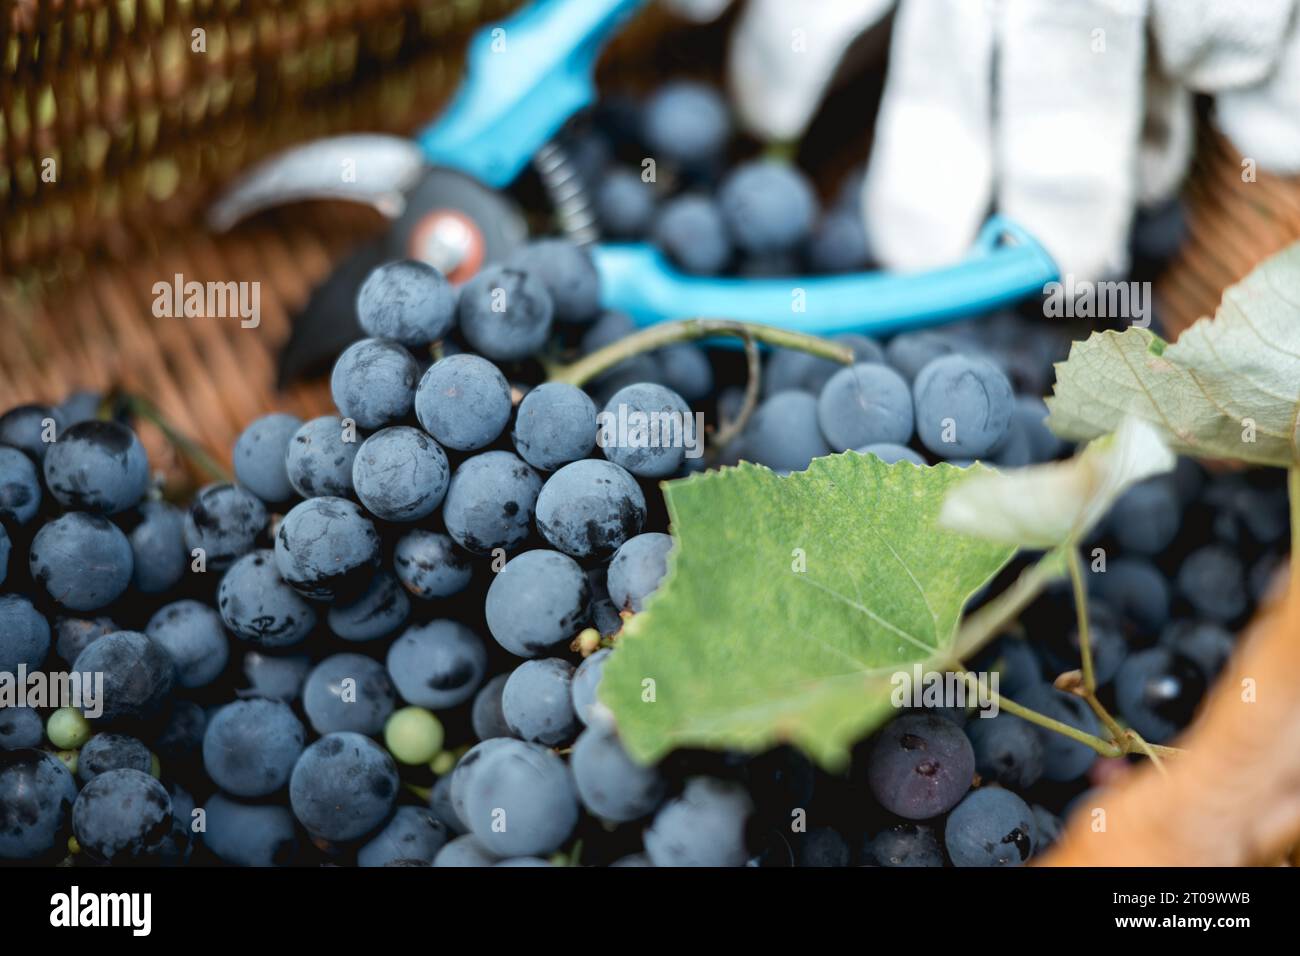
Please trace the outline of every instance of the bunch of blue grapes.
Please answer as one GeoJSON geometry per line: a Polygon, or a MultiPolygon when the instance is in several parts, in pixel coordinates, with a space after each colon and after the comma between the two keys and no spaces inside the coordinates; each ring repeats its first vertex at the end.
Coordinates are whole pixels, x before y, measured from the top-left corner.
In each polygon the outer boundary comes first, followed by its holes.
{"type": "MultiPolygon", "coordinates": [[[[456,288],[434,268],[411,260],[383,264],[366,279],[355,302],[363,337],[339,354],[329,381],[335,411],[305,421],[281,411],[251,421],[232,448],[233,476],[171,501],[154,475],[128,406],[89,392],[0,414],[0,670],[102,674],[95,704],[0,707],[0,862],[85,865],[376,866],[975,866],[1023,864],[1054,841],[1063,817],[1113,768],[1085,746],[1004,713],[991,719],[960,708],[906,710],[861,743],[847,772],[826,774],[789,747],[756,755],[680,750],[653,767],[630,758],[598,687],[628,617],[650,611],[674,559],[660,482],[744,460],[790,474],[831,453],[874,455],[890,463],[1024,466],[1069,453],[1045,427],[1043,401],[1064,337],[1010,312],[887,340],[841,336],[855,357],[849,367],[790,350],[766,355],[757,407],[746,409],[744,357],[687,343],[631,355],[583,387],[546,380],[546,367],[617,343],[636,331],[629,317],[601,309],[596,269],[580,246],[545,237],[456,288]],[[725,446],[608,440],[600,424],[621,412],[669,415],[701,443],[746,417],[725,446]]],[[[1165,742],[1186,726],[1286,554],[1286,490],[1254,475],[1211,475],[1184,461],[1176,473],[1133,488],[1088,545],[1091,643],[1102,700],[1151,742],[1165,742]]],[[[705,86],[670,83],[641,105],[605,104],[576,150],[607,236],[653,239],[680,268],[701,274],[769,275],[861,269],[871,261],[859,217],[846,200],[824,209],[793,164],[743,158],[722,98],[705,86]],[[648,152],[662,164],[650,180],[614,159],[648,152]]],[[[1002,694],[1094,734],[1093,712],[1050,682],[1080,664],[1070,594],[1050,591],[973,666],[1000,674],[1002,694]]]]}

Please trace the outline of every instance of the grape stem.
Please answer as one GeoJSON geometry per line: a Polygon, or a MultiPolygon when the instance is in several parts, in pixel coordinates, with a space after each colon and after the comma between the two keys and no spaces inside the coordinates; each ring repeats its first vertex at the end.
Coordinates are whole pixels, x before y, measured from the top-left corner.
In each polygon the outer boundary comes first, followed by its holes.
{"type": "Polygon", "coordinates": [[[1089,697],[1095,696],[1096,682],[1090,643],[1089,616],[1087,610],[1087,594],[1083,578],[1081,558],[1077,546],[1071,545],[1066,554],[1069,572],[1073,590],[1084,687],[1089,697]]]}
{"type": "Polygon", "coordinates": [[[695,318],[659,324],[628,336],[567,365],[560,366],[552,370],[550,380],[581,386],[633,356],[678,343],[720,336],[738,337],[775,347],[802,351],[849,366],[855,360],[851,349],[826,339],[765,325],[718,318],[695,318]]]}
{"type": "Polygon", "coordinates": [[[715,448],[723,449],[743,432],[758,403],[761,380],[761,364],[757,344],[752,335],[746,334],[744,338],[747,363],[747,382],[742,404],[734,421],[724,421],[714,434],[713,442],[715,448]]]}

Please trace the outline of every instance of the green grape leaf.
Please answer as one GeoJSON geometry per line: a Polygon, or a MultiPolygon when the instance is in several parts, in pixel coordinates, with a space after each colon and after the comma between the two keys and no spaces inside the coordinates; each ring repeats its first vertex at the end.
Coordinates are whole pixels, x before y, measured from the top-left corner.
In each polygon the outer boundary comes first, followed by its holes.
{"type": "Polygon", "coordinates": [[[666,578],[644,610],[629,621],[605,667],[598,694],[614,714],[625,745],[634,757],[649,762],[682,745],[757,751],[782,742],[794,743],[828,769],[845,765],[849,747],[890,713],[891,677],[918,662],[948,663],[964,603],[1008,562],[1016,548],[938,528],[936,520],[946,491],[967,472],[946,464],[924,467],[849,452],[815,460],[808,470],[785,477],[748,463],[664,485],[675,541],[666,578]]]}
{"type": "Polygon", "coordinates": [[[1073,344],[1067,360],[1058,364],[1054,395],[1048,398],[1050,428],[1060,436],[1077,440],[1091,439],[1115,430],[1125,416],[1133,414],[1160,429],[1171,448],[1179,452],[1204,457],[1232,459],[1255,464],[1289,467],[1297,460],[1297,417],[1300,412],[1300,243],[1264,261],[1242,281],[1228,288],[1214,318],[1202,318],[1183,332],[1176,344],[1168,344],[1148,330],[1105,331],[1073,344]]]}
{"type": "Polygon", "coordinates": [[[982,471],[956,484],[946,496],[939,518],[942,527],[992,540],[1029,548],[1048,549],[1081,541],[1129,487],[1153,475],[1173,470],[1176,460],[1156,428],[1137,418],[1125,418],[1115,433],[1094,440],[1068,460],[1003,471],[982,471]]]}

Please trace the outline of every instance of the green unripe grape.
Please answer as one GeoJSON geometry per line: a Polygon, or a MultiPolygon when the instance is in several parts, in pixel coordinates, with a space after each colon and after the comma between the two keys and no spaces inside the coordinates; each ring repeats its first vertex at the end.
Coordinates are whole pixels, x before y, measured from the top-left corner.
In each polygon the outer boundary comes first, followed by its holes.
{"type": "Polygon", "coordinates": [[[75,776],[77,771],[79,751],[73,750],[58,750],[55,754],[65,765],[70,774],[75,776]]]}
{"type": "Polygon", "coordinates": [[[430,768],[435,775],[442,776],[452,771],[454,768],[458,758],[454,752],[444,750],[438,753],[433,759],[430,764],[430,768]]]}
{"type": "Polygon", "coordinates": [[[444,739],[444,730],[438,718],[426,709],[414,705],[394,712],[387,721],[384,732],[386,746],[395,759],[404,764],[415,765],[428,763],[441,750],[444,739]]]}
{"type": "Polygon", "coordinates": [[[78,709],[69,707],[65,707],[57,710],[51,715],[47,723],[47,737],[54,746],[62,750],[77,750],[89,739],[93,732],[90,724],[78,709]]]}

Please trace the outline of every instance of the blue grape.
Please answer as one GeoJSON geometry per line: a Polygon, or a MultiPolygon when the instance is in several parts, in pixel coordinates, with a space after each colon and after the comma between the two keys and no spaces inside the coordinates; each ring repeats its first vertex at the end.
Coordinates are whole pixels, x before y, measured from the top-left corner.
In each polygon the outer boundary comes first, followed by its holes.
{"type": "Polygon", "coordinates": [[[498,746],[484,757],[468,780],[465,820],[474,836],[493,856],[504,857],[544,855],[554,851],[569,837],[579,817],[577,796],[569,769],[555,753],[543,746],[511,739],[497,738],[498,746]]]}
{"type": "Polygon", "coordinates": [[[293,815],[285,807],[278,805],[245,803],[219,792],[212,795],[205,806],[205,829],[202,842],[222,861],[233,866],[258,867],[289,866],[297,859],[299,850],[293,815]]]}
{"type": "Polygon", "coordinates": [[[8,567],[10,554],[12,546],[7,532],[1,524],[0,527],[0,585],[3,585],[8,573],[8,567]]]}
{"type": "Polygon", "coordinates": [[[367,737],[349,732],[328,734],[310,745],[295,765],[290,782],[290,799],[294,814],[307,831],[331,841],[353,840],[376,828],[391,812],[400,784],[395,762],[387,752],[367,737]]]}
{"type": "MultiPolygon", "coordinates": [[[[519,270],[542,283],[552,304],[555,321],[585,325],[595,320],[600,312],[600,293],[599,278],[590,254],[583,248],[568,240],[552,238],[532,242],[512,254],[507,261],[507,268],[519,270]]],[[[544,336],[536,347],[546,344],[544,336]]]]}
{"type": "Polygon", "coordinates": [[[818,421],[824,438],[833,450],[843,451],[868,445],[887,443],[905,445],[911,436],[913,425],[912,397],[906,382],[893,370],[880,363],[864,363],[842,369],[833,376],[822,390],[818,399],[818,421]]]}
{"type": "Polygon", "coordinates": [[[396,691],[383,665],[371,658],[359,654],[345,653],[331,656],[322,661],[309,674],[302,689],[303,708],[313,729],[321,735],[342,731],[352,731],[368,735],[379,735],[396,706],[396,691]]]}
{"type": "Polygon", "coordinates": [[[435,710],[453,707],[471,698],[483,679],[486,667],[486,649],[481,639],[464,625],[448,620],[435,620],[426,624],[409,627],[391,646],[387,658],[388,672],[400,695],[407,703],[435,710]]]}
{"type": "Polygon", "coordinates": [[[655,767],[638,764],[629,757],[612,729],[605,727],[590,727],[579,736],[572,750],[570,764],[579,798],[588,811],[599,818],[614,822],[626,822],[650,815],[658,806],[666,794],[666,782],[655,767]]]}
{"type": "Polygon", "coordinates": [[[384,828],[358,851],[357,864],[363,867],[378,867],[388,865],[397,860],[415,859],[431,863],[450,837],[446,826],[436,819],[430,810],[412,806],[404,806],[398,808],[384,828]]]}
{"type": "MultiPolygon", "coordinates": [[[[556,311],[546,284],[539,276],[516,265],[491,265],[482,270],[462,288],[457,311],[459,327],[464,338],[475,351],[495,361],[513,362],[524,359],[541,350],[549,339],[556,311]]],[[[469,447],[482,447],[490,439],[469,447]]]]}
{"type": "Polygon", "coordinates": [[[1207,684],[1215,678],[1224,667],[1233,650],[1234,643],[1232,634],[1221,626],[1211,622],[1198,621],[1177,623],[1161,635],[1161,645],[1190,660],[1199,668],[1207,684]]]}
{"type": "Polygon", "coordinates": [[[509,421],[512,405],[509,384],[498,368],[484,358],[470,354],[459,354],[446,357],[430,366],[420,381],[415,400],[415,410],[421,426],[443,446],[460,451],[475,450],[491,444],[502,432],[509,421]]]}
{"type": "Polygon", "coordinates": [[[30,671],[38,670],[47,657],[51,644],[51,632],[48,621],[26,598],[15,594],[0,595],[0,673],[16,675],[20,667],[25,667],[30,671]]]}
{"type": "Polygon", "coordinates": [[[671,163],[691,167],[711,166],[722,159],[731,133],[730,117],[726,101],[716,89],[704,84],[687,81],[674,81],[659,87],[646,101],[642,114],[641,136],[653,154],[671,163]]]}
{"type": "Polygon", "coordinates": [[[536,518],[538,530],[553,547],[575,558],[603,558],[611,554],[627,540],[641,531],[646,515],[645,497],[635,480],[626,470],[611,462],[595,460],[582,460],[565,466],[553,474],[542,487],[536,502],[536,518]]]}
{"type": "Polygon", "coordinates": [[[208,722],[203,743],[203,758],[205,770],[214,783],[230,794],[241,797],[263,797],[279,791],[288,781],[300,756],[304,752],[305,730],[288,705],[281,701],[257,698],[231,702],[218,710],[208,722]]]}
{"type": "Polygon", "coordinates": [[[304,640],[316,624],[316,613],[310,604],[282,579],[276,565],[274,553],[267,548],[246,555],[234,563],[222,578],[218,591],[218,606],[225,625],[239,637],[261,647],[275,648],[291,646],[304,640]]]}
{"type": "MultiPolygon", "coordinates": [[[[162,646],[143,633],[129,631],[122,631],[102,637],[91,644],[77,657],[72,669],[79,674],[103,674],[103,690],[97,704],[103,707],[101,717],[106,724],[120,717],[149,718],[159,712],[171,693],[175,682],[175,667],[170,656],[162,646]]],[[[90,709],[83,705],[83,712],[90,709]]]]}
{"type": "Polygon", "coordinates": [[[574,667],[558,657],[524,661],[509,676],[502,693],[501,703],[503,715],[514,736],[527,741],[557,746],[572,739],[579,727],[573,709],[570,689],[574,667]]]}
{"type": "Polygon", "coordinates": [[[492,678],[481,687],[475,696],[471,712],[471,721],[475,736],[480,740],[513,736],[513,732],[506,720],[503,710],[503,691],[510,675],[500,674],[492,678]]]}
{"type": "Polygon", "coordinates": [[[885,360],[910,383],[914,383],[921,370],[935,359],[954,354],[957,345],[952,337],[935,331],[922,330],[902,333],[892,338],[884,347],[885,360]]]}
{"type": "Polygon", "coordinates": [[[310,658],[304,656],[272,657],[256,651],[250,651],[244,655],[243,672],[252,686],[251,695],[290,702],[299,696],[312,665],[310,658]]]}
{"type": "Polygon", "coordinates": [[[735,167],[721,182],[718,192],[718,206],[735,243],[748,254],[760,256],[792,251],[809,238],[817,212],[817,200],[811,184],[803,173],[792,165],[774,160],[754,160],[735,167]]]}
{"type": "Polygon", "coordinates": [[[690,342],[683,342],[657,349],[654,355],[661,370],[656,380],[688,402],[699,402],[704,400],[713,392],[714,386],[713,368],[704,349],[690,342]]]}
{"type": "Polygon", "coordinates": [[[401,345],[387,340],[368,338],[353,343],[337,359],[331,374],[331,393],[335,405],[344,419],[352,419],[359,428],[366,430],[378,429],[407,417],[413,406],[419,369],[414,357],[401,345]]]}
{"type": "Polygon", "coordinates": [[[130,543],[122,531],[103,517],[83,512],[70,512],[44,525],[34,538],[29,553],[29,564],[32,577],[56,602],[73,611],[93,611],[110,604],[125,592],[133,575],[133,557],[130,543]]]}
{"type": "Polygon", "coordinates": [[[781,391],[767,398],[758,406],[742,438],[743,457],[783,473],[805,470],[813,459],[827,455],[831,450],[821,434],[817,412],[817,398],[802,391],[781,391]]]}
{"type": "MultiPolygon", "coordinates": [[[[819,394],[834,375],[846,368],[842,363],[797,350],[776,349],[768,360],[763,374],[762,393],[765,398],[781,391],[795,390],[819,394]]],[[[854,356],[854,364],[884,363],[883,353],[879,345],[869,338],[853,333],[832,336],[832,341],[850,348],[854,356]]]]}
{"type": "Polygon", "coordinates": [[[450,597],[463,591],[471,581],[473,572],[468,555],[458,548],[449,535],[418,529],[407,533],[398,540],[394,552],[394,568],[399,581],[412,595],[425,600],[450,597]]]}
{"type": "Polygon", "coordinates": [[[598,701],[597,693],[605,664],[611,652],[611,648],[602,648],[583,661],[575,671],[571,684],[571,691],[574,711],[579,720],[586,726],[614,723],[612,715],[606,706],[598,701]]]}
{"type": "Polygon", "coordinates": [[[732,257],[732,245],[725,221],[717,205],[709,197],[686,193],[663,204],[654,221],[652,231],[653,241],[671,261],[687,273],[695,275],[716,275],[726,268],[732,257]]]}
{"type": "Polygon", "coordinates": [[[981,458],[994,449],[1007,433],[1014,404],[1013,388],[1004,373],[987,359],[965,355],[952,355],[935,359],[917,374],[913,387],[916,428],[922,442],[931,452],[942,457],[981,458]]]}
{"type": "Polygon", "coordinates": [[[87,618],[57,617],[52,632],[57,654],[70,666],[82,651],[91,643],[100,637],[122,630],[114,621],[107,617],[87,618]]]}
{"type": "MultiPolygon", "coordinates": [[[[1100,734],[1100,726],[1094,713],[1082,699],[1072,694],[1055,689],[1045,684],[1039,684],[1022,692],[1020,702],[1025,706],[1092,735],[1100,734]]],[[[1046,729],[1040,729],[1039,733],[1044,743],[1043,777],[1048,780],[1061,782],[1075,779],[1084,775],[1097,759],[1096,751],[1084,744],[1046,729]]]]}
{"type": "Polygon", "coordinates": [[[78,753],[77,777],[85,784],[102,774],[113,770],[128,769],[149,773],[152,766],[153,756],[143,742],[133,736],[111,733],[101,733],[90,738],[78,753]]]}
{"type": "Polygon", "coordinates": [[[65,427],[94,419],[98,416],[99,409],[103,399],[101,393],[85,390],[79,390],[70,395],[56,407],[55,414],[63,423],[65,427]]]}
{"type": "Polygon", "coordinates": [[[610,637],[617,634],[622,628],[623,622],[621,614],[615,605],[606,597],[593,602],[591,616],[592,626],[596,628],[602,637],[610,637]]]}
{"type": "Polygon", "coordinates": [[[236,441],[233,453],[233,462],[237,481],[268,504],[288,501],[294,494],[294,487],[290,481],[286,465],[286,457],[295,436],[304,423],[296,416],[284,413],[272,413],[256,419],[245,428],[236,441]]]}
{"type": "Polygon", "coordinates": [[[641,612],[645,601],[658,588],[667,571],[668,557],[674,545],[670,535],[651,531],[634,537],[623,544],[611,559],[607,573],[607,586],[611,600],[617,608],[641,612]]]}
{"type": "Polygon", "coordinates": [[[78,796],[75,781],[65,765],[55,755],[34,749],[0,750],[0,859],[29,861],[45,859],[65,853],[72,807],[78,796]]]}
{"type": "Polygon", "coordinates": [[[445,774],[437,779],[431,791],[430,798],[430,808],[436,819],[443,823],[450,833],[460,834],[465,832],[465,827],[456,812],[451,800],[451,792],[452,774],[445,774]]]}
{"type": "Polygon", "coordinates": [[[855,450],[860,454],[867,454],[874,455],[887,464],[894,464],[901,461],[906,461],[919,466],[926,466],[927,462],[918,452],[904,445],[892,443],[878,443],[864,446],[855,450]]]}
{"type": "Polygon", "coordinates": [[[64,424],[62,417],[57,410],[47,405],[28,404],[15,407],[0,416],[0,444],[14,447],[25,453],[38,465],[42,462],[50,445],[61,437],[64,424]],[[48,435],[51,441],[45,440],[48,435]]]}
{"type": "Polygon", "coordinates": [[[511,559],[495,577],[488,589],[485,612],[488,627],[495,640],[508,651],[521,657],[535,657],[543,655],[560,643],[571,639],[586,622],[590,599],[590,588],[586,576],[576,562],[564,554],[547,550],[532,550],[511,559]]]}
{"type": "Polygon", "coordinates": [[[1018,790],[1032,786],[1042,775],[1045,756],[1042,737],[1032,725],[1017,716],[1000,711],[996,716],[973,719],[966,724],[965,731],[972,745],[976,770],[985,781],[996,782],[1018,790]]]}
{"type": "Polygon", "coordinates": [[[1168,621],[1171,598],[1169,584],[1164,575],[1151,562],[1138,558],[1117,558],[1108,562],[1104,571],[1094,571],[1089,578],[1088,591],[1100,598],[1124,621],[1141,633],[1152,635],[1158,634],[1168,621]]]}
{"type": "Polygon", "coordinates": [[[309,599],[328,600],[360,594],[368,584],[379,559],[379,537],[374,527],[357,505],[346,499],[331,497],[307,499],[291,509],[279,526],[275,542],[275,563],[284,581],[309,599]]]}
{"type": "Polygon", "coordinates": [[[192,600],[182,600],[166,605],[155,613],[146,626],[145,633],[168,653],[176,668],[176,683],[185,688],[203,687],[213,682],[225,669],[229,655],[229,646],[220,615],[208,605],[192,600]]]}
{"type": "Polygon", "coordinates": [[[162,852],[164,841],[171,833],[172,803],[167,790],[149,774],[134,769],[117,769],[100,774],[84,786],[73,805],[72,820],[75,836],[83,851],[96,861],[113,864],[141,861],[156,857],[162,852]]]}
{"type": "Polygon", "coordinates": [[[139,508],[141,519],[128,535],[133,555],[133,580],[137,590],[144,594],[163,594],[175,587],[185,574],[189,556],[185,542],[184,513],[164,501],[146,501],[139,508]]]}
{"type": "Polygon", "coordinates": [[[466,802],[470,783],[474,775],[489,755],[503,748],[511,738],[507,736],[485,739],[469,749],[456,764],[450,776],[449,796],[452,809],[463,830],[468,831],[467,815],[468,811],[466,802]]]}
{"type": "Polygon", "coordinates": [[[645,851],[656,867],[741,867],[748,857],[744,832],[747,819],[753,811],[753,804],[748,794],[739,785],[705,777],[695,777],[687,780],[682,794],[671,799],[659,809],[644,836],[645,851]]]}
{"type": "Polygon", "coordinates": [[[37,746],[44,740],[44,723],[39,712],[31,707],[7,706],[0,708],[0,750],[18,750],[37,746]]]}
{"type": "Polygon", "coordinates": [[[680,469],[688,446],[693,446],[703,438],[696,433],[695,420],[686,402],[669,388],[651,383],[637,383],[622,388],[611,397],[600,414],[599,442],[606,458],[633,474],[641,477],[660,478],[670,476],[680,469]]]}
{"type": "Polygon", "coordinates": [[[42,496],[40,478],[36,467],[27,455],[15,448],[0,445],[0,521],[10,522],[19,526],[25,525],[38,511],[42,496]]]}
{"type": "Polygon", "coordinates": [[[643,238],[649,230],[655,214],[656,201],[653,184],[643,182],[640,176],[628,170],[611,170],[602,179],[595,191],[594,200],[597,217],[604,235],[608,238],[616,240],[631,240],[643,238]]]}
{"type": "Polygon", "coordinates": [[[441,272],[424,262],[408,259],[385,263],[372,270],[359,289],[357,297],[357,312],[359,323],[366,334],[375,338],[392,340],[408,347],[424,346],[444,338],[454,325],[457,293],[441,272]]]}
{"type": "Polygon", "coordinates": [[[949,857],[957,867],[1020,866],[1030,858],[1035,848],[1035,830],[1033,813],[1022,799],[1010,791],[995,787],[984,787],[973,792],[954,809],[946,821],[944,838],[949,857]]]}
{"type": "Polygon", "coordinates": [[[1036,852],[1047,848],[1056,842],[1064,828],[1064,824],[1061,818],[1052,813],[1042,806],[1034,803],[1031,807],[1035,831],[1035,848],[1036,852]]]}
{"type": "Polygon", "coordinates": [[[498,867],[551,867],[554,865],[546,860],[533,856],[521,856],[502,860],[491,865],[498,867]]]}
{"type": "Polygon", "coordinates": [[[434,861],[434,867],[489,867],[495,865],[496,859],[481,843],[477,838],[470,834],[465,834],[449,841],[437,854],[434,861]]]}
{"type": "Polygon", "coordinates": [[[1249,609],[1250,601],[1241,560],[1231,549],[1217,545],[1208,545],[1195,550],[1184,559],[1178,570],[1177,583],[1179,592],[1200,617],[1222,624],[1230,624],[1239,618],[1249,609]]]}
{"type": "Polygon", "coordinates": [[[866,230],[860,214],[855,210],[833,210],[824,215],[809,238],[806,253],[810,270],[815,273],[849,273],[865,270],[870,263],[871,257],[866,230]]]}
{"type": "Polygon", "coordinates": [[[132,430],[116,422],[104,421],[86,421],[66,429],[45,455],[43,466],[45,482],[51,493],[64,507],[111,515],[127,510],[139,502],[147,489],[149,477],[148,461],[143,447],[132,430]]]}
{"type": "Polygon", "coordinates": [[[154,740],[154,746],[160,761],[187,759],[199,752],[206,729],[207,717],[202,707],[192,701],[176,700],[167,721],[154,740]]]}
{"type": "MultiPolygon", "coordinates": [[[[474,554],[487,555],[499,548],[509,552],[527,540],[543,484],[537,474],[520,458],[506,451],[491,451],[465,459],[453,473],[444,502],[442,516],[448,533],[457,544],[474,554]]],[[[557,474],[576,465],[568,465],[557,474]]]]}
{"type": "Polygon", "coordinates": [[[341,419],[334,416],[323,416],[308,421],[298,429],[288,447],[285,460],[286,472],[290,483],[296,492],[304,498],[322,496],[345,497],[353,494],[352,476],[354,460],[360,445],[354,440],[345,440],[345,429],[341,419]]]}
{"type": "Polygon", "coordinates": [[[932,827],[928,825],[908,822],[892,825],[875,835],[869,842],[866,849],[870,862],[882,867],[942,867],[944,863],[943,850],[932,827]]]}
{"type": "MultiPolygon", "coordinates": [[[[1095,680],[1100,685],[1108,684],[1114,678],[1130,650],[1118,620],[1104,603],[1100,600],[1091,602],[1089,609],[1089,639],[1095,680]]],[[[1059,671],[1081,668],[1082,664],[1078,626],[1071,626],[1064,634],[1066,647],[1062,647],[1058,641],[1050,640],[1045,643],[1044,652],[1049,662],[1059,671]]]]}
{"type": "Polygon", "coordinates": [[[869,756],[867,778],[872,793],[884,809],[907,819],[920,820],[937,816],[954,806],[970,788],[975,771],[975,756],[970,742],[961,728],[944,718],[930,714],[912,713],[898,717],[881,731],[869,756]]]}
{"type": "Polygon", "coordinates": [[[1164,475],[1149,479],[1130,488],[1115,502],[1108,519],[1108,528],[1124,552],[1152,556],[1159,555],[1170,545],[1179,530],[1182,516],[1182,509],[1173,480],[1164,475]]]}
{"type": "Polygon", "coordinates": [[[410,600],[396,576],[386,570],[380,570],[374,576],[368,588],[359,598],[349,603],[336,603],[330,607],[327,616],[330,629],[338,636],[346,640],[360,642],[376,640],[391,635],[405,623],[410,613],[410,600]]]}
{"type": "Polygon", "coordinates": [[[807,832],[800,843],[798,854],[798,866],[804,868],[841,868],[849,866],[850,854],[849,846],[841,834],[831,827],[814,827],[807,832]]]}
{"type": "Polygon", "coordinates": [[[521,457],[533,467],[543,471],[553,471],[566,464],[586,457],[594,447],[597,432],[596,409],[590,397],[581,389],[565,383],[547,382],[529,391],[520,404],[513,433],[515,447],[521,457]]]}
{"type": "Polygon", "coordinates": [[[359,450],[353,465],[353,484],[358,498],[371,513],[383,520],[397,522],[414,521],[429,515],[441,504],[446,493],[450,472],[447,456],[436,442],[421,430],[406,426],[384,428],[368,437],[359,450]]]}
{"type": "Polygon", "coordinates": [[[1166,743],[1190,722],[1206,688],[1206,678],[1194,661],[1164,646],[1133,653],[1125,662],[1115,680],[1115,697],[1120,716],[1150,743],[1166,743]]]}
{"type": "Polygon", "coordinates": [[[228,568],[234,561],[253,550],[256,541],[266,524],[268,515],[264,504],[255,495],[236,485],[220,483],[207,485],[199,491],[185,518],[185,543],[191,553],[196,549],[203,549],[207,569],[222,571],[228,568]]]}
{"type": "Polygon", "coordinates": [[[1035,463],[1047,462],[1059,457],[1064,449],[1064,444],[1046,425],[1048,410],[1042,399],[1035,396],[1017,395],[1012,416],[1012,423],[1018,426],[1028,445],[1030,455],[1029,460],[1035,463]]]}

